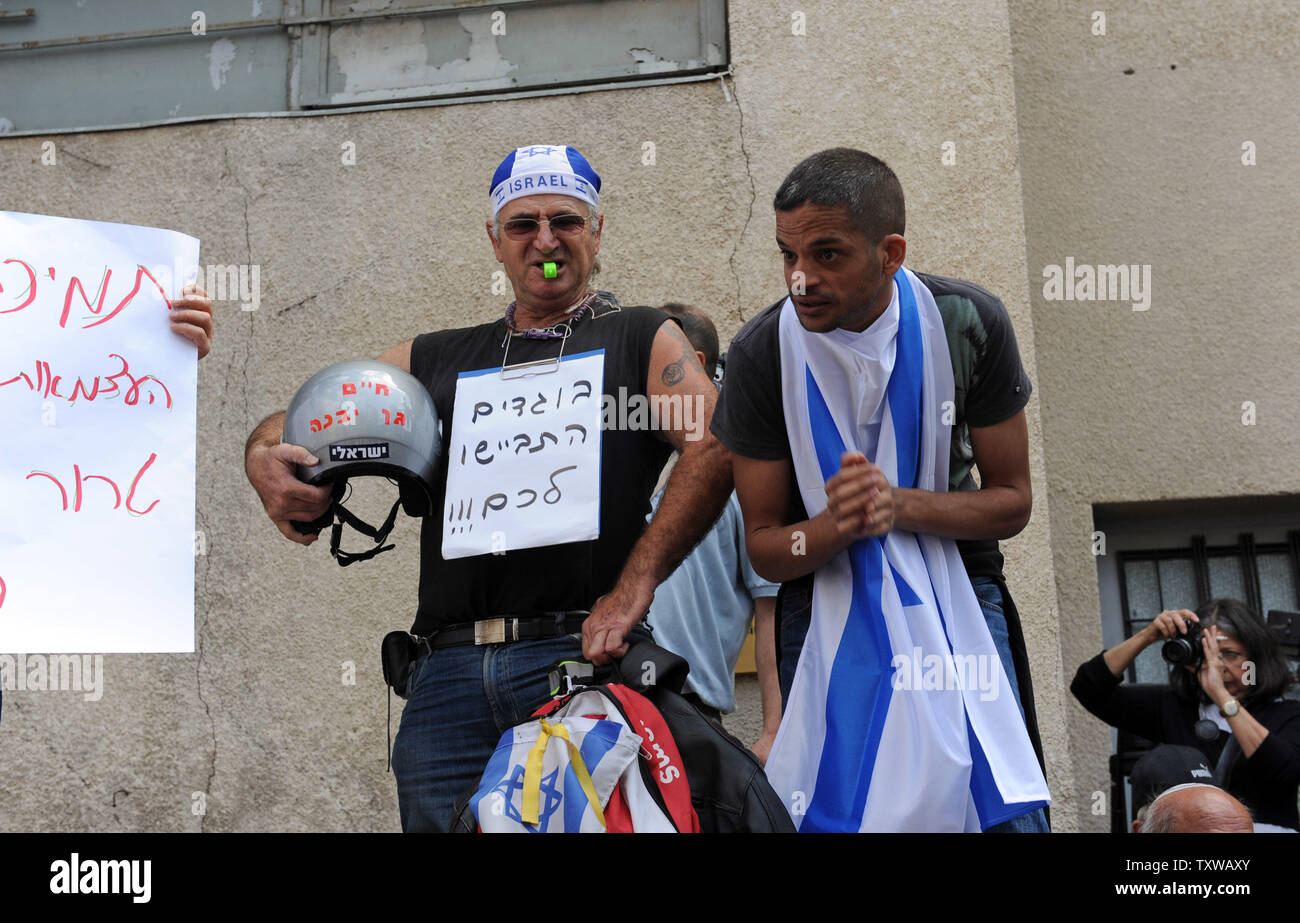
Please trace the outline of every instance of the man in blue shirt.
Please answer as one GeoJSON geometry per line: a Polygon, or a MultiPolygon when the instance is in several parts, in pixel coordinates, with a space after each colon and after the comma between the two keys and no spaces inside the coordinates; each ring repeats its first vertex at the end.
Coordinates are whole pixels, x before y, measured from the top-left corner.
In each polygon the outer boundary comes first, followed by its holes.
{"type": "MultiPolygon", "coordinates": [[[[657,644],[685,658],[690,665],[686,693],[714,721],[735,709],[734,670],[749,630],[751,615],[755,619],[756,651],[763,711],[763,733],[752,749],[761,761],[766,759],[781,719],[781,698],[775,657],[774,628],[775,598],[780,586],[761,577],[751,567],[744,543],[744,524],[738,500],[733,492],[716,524],[675,572],[657,589],[648,617],[657,644]]],[[[679,320],[708,376],[715,377],[720,345],[714,324],[696,308],[671,302],[661,309],[679,320]]],[[[675,455],[664,471],[652,502],[656,510],[675,455]]]]}

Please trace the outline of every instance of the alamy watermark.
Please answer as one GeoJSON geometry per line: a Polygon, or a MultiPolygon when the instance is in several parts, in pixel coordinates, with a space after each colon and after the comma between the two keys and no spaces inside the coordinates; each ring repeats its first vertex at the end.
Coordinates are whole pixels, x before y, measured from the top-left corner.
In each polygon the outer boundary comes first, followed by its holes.
{"type": "Polygon", "coordinates": [[[672,429],[684,431],[686,441],[697,441],[703,438],[707,422],[705,418],[705,397],[701,394],[646,395],[638,393],[628,394],[628,387],[620,387],[617,396],[607,393],[602,396],[601,415],[602,430],[633,431],[672,429]]]}
{"type": "Polygon", "coordinates": [[[242,311],[249,312],[259,310],[261,301],[260,264],[228,264],[188,265],[178,258],[171,265],[160,264],[148,270],[164,291],[179,291],[181,285],[192,278],[207,294],[213,302],[238,302],[242,311]]]}
{"type": "Polygon", "coordinates": [[[99,701],[103,694],[104,671],[102,654],[50,654],[0,654],[0,684],[6,692],[21,691],[49,691],[82,692],[86,701],[99,701]]]}
{"type": "Polygon", "coordinates": [[[72,852],[68,860],[55,860],[50,867],[52,874],[49,887],[52,894],[116,894],[131,895],[133,903],[148,903],[151,899],[151,860],[101,859],[81,859],[78,853],[72,852]]]}
{"type": "Polygon", "coordinates": [[[1050,263],[1043,268],[1043,298],[1048,301],[1130,301],[1133,311],[1147,311],[1151,305],[1151,282],[1152,268],[1150,264],[1104,264],[1098,265],[1076,264],[1073,257],[1067,257],[1064,266],[1050,263]]]}
{"type": "Polygon", "coordinates": [[[914,647],[911,653],[897,653],[890,662],[895,671],[892,678],[893,689],[902,691],[971,690],[979,691],[981,701],[990,701],[998,696],[1002,671],[997,655],[977,654],[923,654],[921,647],[914,647]]]}

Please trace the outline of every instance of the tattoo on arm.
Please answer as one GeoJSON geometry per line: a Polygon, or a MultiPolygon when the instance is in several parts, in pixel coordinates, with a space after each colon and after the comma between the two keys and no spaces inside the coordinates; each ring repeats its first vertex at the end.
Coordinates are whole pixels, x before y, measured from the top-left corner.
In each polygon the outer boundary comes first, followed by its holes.
{"type": "Polygon", "coordinates": [[[685,377],[684,365],[691,354],[690,348],[684,348],[681,357],[677,360],[666,365],[661,375],[661,380],[665,386],[674,386],[681,383],[685,377]]]}
{"type": "Polygon", "coordinates": [[[664,385],[670,387],[680,384],[685,378],[685,366],[689,364],[699,365],[694,348],[684,334],[676,324],[670,324],[671,331],[681,344],[682,348],[682,354],[678,359],[666,365],[661,374],[661,380],[664,385]]]}

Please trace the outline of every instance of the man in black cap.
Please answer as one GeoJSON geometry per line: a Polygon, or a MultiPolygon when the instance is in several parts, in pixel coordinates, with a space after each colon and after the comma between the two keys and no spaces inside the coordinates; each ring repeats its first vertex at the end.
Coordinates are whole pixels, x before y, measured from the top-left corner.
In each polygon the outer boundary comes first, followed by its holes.
{"type": "MultiPolygon", "coordinates": [[[[1136,762],[1130,775],[1133,803],[1140,805],[1131,824],[1131,832],[1139,834],[1150,821],[1150,815],[1155,802],[1162,795],[1175,788],[1189,785],[1217,788],[1213,771],[1200,751],[1190,746],[1161,745],[1146,753],[1136,762]]],[[[1249,812],[1224,792],[1224,796],[1239,806],[1249,822],[1249,812]]],[[[1157,832],[1148,828],[1145,832],[1157,832]]]]}

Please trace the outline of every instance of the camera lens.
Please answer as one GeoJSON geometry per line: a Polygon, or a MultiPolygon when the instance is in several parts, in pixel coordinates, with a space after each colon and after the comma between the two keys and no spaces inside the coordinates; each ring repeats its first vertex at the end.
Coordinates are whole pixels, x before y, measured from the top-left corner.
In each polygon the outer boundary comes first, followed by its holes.
{"type": "Polygon", "coordinates": [[[1191,625],[1186,635],[1168,640],[1162,645],[1161,652],[1163,659],[1171,665],[1180,666],[1196,666],[1203,657],[1203,651],[1201,645],[1201,625],[1191,625]]]}
{"type": "Polygon", "coordinates": [[[1162,645],[1161,654],[1165,661],[1174,665],[1184,665],[1190,663],[1194,653],[1191,645],[1186,638],[1177,638],[1168,640],[1162,645]]]}

